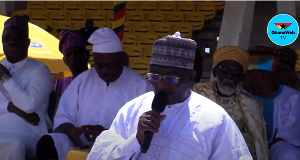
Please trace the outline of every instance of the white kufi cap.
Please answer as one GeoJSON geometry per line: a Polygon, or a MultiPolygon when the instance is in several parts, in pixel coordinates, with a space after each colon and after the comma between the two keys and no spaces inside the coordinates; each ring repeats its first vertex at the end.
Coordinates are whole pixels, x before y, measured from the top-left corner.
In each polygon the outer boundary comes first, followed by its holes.
{"type": "Polygon", "coordinates": [[[88,40],[89,43],[93,44],[93,50],[92,48],[93,53],[114,53],[122,51],[122,46],[120,40],[113,30],[107,27],[103,27],[103,28],[98,29],[94,32],[93,33],[88,40]]]}

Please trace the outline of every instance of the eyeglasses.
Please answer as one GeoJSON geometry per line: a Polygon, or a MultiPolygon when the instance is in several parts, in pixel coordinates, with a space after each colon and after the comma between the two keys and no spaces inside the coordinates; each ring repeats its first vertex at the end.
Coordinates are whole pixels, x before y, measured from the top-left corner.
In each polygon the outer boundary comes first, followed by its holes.
{"type": "Polygon", "coordinates": [[[163,75],[163,76],[158,74],[152,73],[147,73],[147,77],[149,81],[156,82],[157,82],[162,79],[166,82],[174,84],[178,84],[180,78],[176,76],[167,75],[163,75]]]}
{"type": "Polygon", "coordinates": [[[233,67],[228,66],[224,66],[220,65],[219,67],[220,71],[224,74],[229,74],[230,73],[234,75],[235,76],[240,76],[242,73],[243,72],[238,69],[233,67]]]}

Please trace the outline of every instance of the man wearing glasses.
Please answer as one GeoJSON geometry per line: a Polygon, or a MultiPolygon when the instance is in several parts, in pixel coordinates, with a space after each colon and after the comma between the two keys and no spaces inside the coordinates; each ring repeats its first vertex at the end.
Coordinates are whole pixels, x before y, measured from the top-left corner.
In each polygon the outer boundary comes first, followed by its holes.
{"type": "Polygon", "coordinates": [[[146,93],[131,101],[126,103],[118,113],[109,130],[103,132],[97,139],[87,159],[87,160],[118,159],[178,159],[182,160],[201,159],[252,159],[246,144],[238,128],[228,114],[218,105],[206,98],[191,91],[190,86],[195,75],[193,70],[195,53],[197,45],[195,41],[190,39],[180,37],[180,33],[176,32],[173,36],[166,36],[154,42],[153,47],[150,65],[150,73],[148,73],[148,79],[153,85],[156,91],[146,93]],[[166,93],[166,107],[161,115],[150,108],[154,98],[161,92],[166,93]],[[142,153],[140,149],[144,139],[146,130],[154,133],[149,149],[146,153],[142,153]]]}
{"type": "Polygon", "coordinates": [[[249,149],[254,159],[268,159],[268,153],[266,139],[266,132],[263,118],[262,113],[262,109],[259,103],[253,98],[243,93],[238,90],[239,83],[243,80],[244,73],[248,68],[248,53],[239,48],[234,46],[228,46],[219,48],[214,54],[213,59],[213,74],[216,79],[216,81],[211,82],[204,84],[199,83],[199,84],[194,85],[194,91],[210,99],[218,104],[224,108],[235,122],[242,133],[245,139],[249,149]]]}

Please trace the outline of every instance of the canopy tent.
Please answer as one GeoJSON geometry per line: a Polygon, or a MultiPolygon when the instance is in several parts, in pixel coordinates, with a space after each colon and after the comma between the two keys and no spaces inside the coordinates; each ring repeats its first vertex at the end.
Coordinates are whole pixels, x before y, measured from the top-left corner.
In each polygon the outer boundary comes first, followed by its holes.
{"type": "MultiPolygon", "coordinates": [[[[68,67],[64,64],[63,60],[63,56],[60,52],[58,48],[59,44],[59,40],[46,31],[39,27],[33,24],[29,23],[29,37],[31,40],[30,46],[28,49],[28,55],[29,57],[40,61],[44,63],[48,66],[52,73],[57,73],[61,72],[61,73],[65,72],[68,73],[69,71],[68,67]]],[[[3,27],[4,27],[4,23],[9,17],[4,16],[0,15],[0,37],[2,37],[3,27]]],[[[0,41],[0,60],[6,59],[5,58],[5,56],[3,52],[2,42],[2,38],[0,41]]]]}

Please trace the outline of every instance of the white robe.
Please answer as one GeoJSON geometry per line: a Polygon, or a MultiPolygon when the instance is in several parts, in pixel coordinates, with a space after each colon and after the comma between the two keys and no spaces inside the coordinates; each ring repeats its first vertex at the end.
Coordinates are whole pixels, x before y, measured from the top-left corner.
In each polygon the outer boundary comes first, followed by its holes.
{"type": "Polygon", "coordinates": [[[48,132],[47,127],[47,120],[49,121],[47,110],[49,95],[53,88],[53,83],[50,71],[44,64],[35,60],[27,58],[17,63],[12,64],[7,61],[3,61],[1,62],[9,71],[12,76],[9,80],[5,82],[1,81],[0,88],[0,154],[1,160],[21,160],[25,159],[25,154],[27,158],[32,158],[35,153],[35,146],[39,137],[48,132]],[[7,107],[10,101],[20,109],[27,113],[36,112],[40,119],[38,126],[34,126],[15,114],[8,112],[7,107]]]}
{"type": "MultiPolygon", "coordinates": [[[[55,128],[64,123],[71,123],[77,127],[84,125],[101,125],[106,128],[109,128],[114,118],[122,106],[127,102],[149,91],[153,90],[151,83],[136,72],[126,67],[123,67],[123,71],[120,77],[116,81],[112,82],[107,86],[105,82],[99,77],[94,67],[76,77],[61,97],[57,112],[54,118],[54,128],[55,128]]],[[[54,141],[58,155],[60,160],[64,160],[68,151],[72,149],[77,149],[65,134],[55,133],[50,133],[54,141]]]]}
{"type": "Polygon", "coordinates": [[[146,154],[140,154],[140,145],[136,138],[137,127],[140,116],[145,112],[151,110],[151,106],[154,96],[154,92],[149,92],[127,103],[118,113],[114,121],[109,130],[105,131],[97,137],[96,141],[91,151],[88,156],[87,160],[107,160],[118,159],[127,160],[133,157],[132,159],[146,159],[169,160],[193,160],[218,159],[231,160],[240,159],[247,160],[252,158],[244,139],[234,122],[223,108],[206,98],[196,93],[192,92],[191,96],[182,103],[167,106],[163,114],[167,115],[166,119],[162,121],[159,132],[154,135],[149,149],[146,154]]]}
{"type": "Polygon", "coordinates": [[[277,132],[275,137],[281,138],[286,141],[279,142],[275,144],[271,147],[269,151],[269,155],[271,160],[299,160],[300,158],[300,101],[300,92],[286,86],[285,85],[282,91],[274,100],[274,128],[276,128],[277,132]]]}

